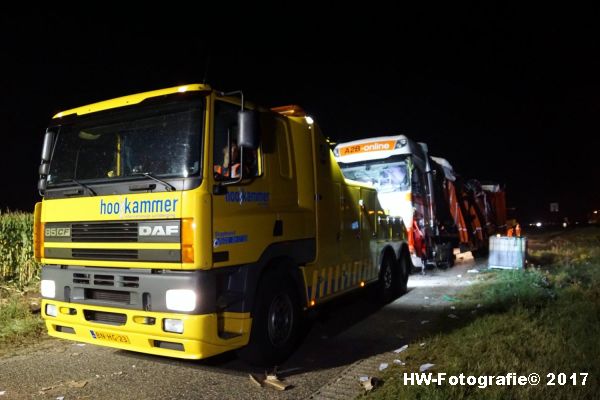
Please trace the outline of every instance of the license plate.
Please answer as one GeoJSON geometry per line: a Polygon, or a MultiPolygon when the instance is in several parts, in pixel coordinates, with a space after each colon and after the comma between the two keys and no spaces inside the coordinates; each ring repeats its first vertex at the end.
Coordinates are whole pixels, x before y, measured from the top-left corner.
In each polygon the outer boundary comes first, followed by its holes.
{"type": "Polygon", "coordinates": [[[95,339],[113,342],[120,343],[130,343],[128,336],[124,335],[117,334],[104,332],[95,330],[90,330],[91,336],[95,339]]]}

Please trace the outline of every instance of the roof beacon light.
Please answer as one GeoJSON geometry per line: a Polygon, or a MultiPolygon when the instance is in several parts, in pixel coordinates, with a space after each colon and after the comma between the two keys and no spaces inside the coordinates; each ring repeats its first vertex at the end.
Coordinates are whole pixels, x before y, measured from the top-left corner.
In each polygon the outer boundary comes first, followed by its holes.
{"type": "Polygon", "coordinates": [[[285,116],[292,117],[305,117],[306,113],[300,106],[296,105],[285,105],[287,106],[283,106],[271,108],[271,110],[285,116]]]}

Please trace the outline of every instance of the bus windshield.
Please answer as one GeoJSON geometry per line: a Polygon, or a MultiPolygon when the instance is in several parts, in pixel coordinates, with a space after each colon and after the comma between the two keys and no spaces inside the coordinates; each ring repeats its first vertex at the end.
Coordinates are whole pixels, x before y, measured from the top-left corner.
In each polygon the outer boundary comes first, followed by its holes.
{"type": "Polygon", "coordinates": [[[341,163],[340,165],[345,178],[370,184],[374,186],[379,193],[385,193],[402,191],[406,191],[410,189],[410,180],[407,163],[403,158],[401,160],[390,158],[391,159],[364,161],[348,164],[341,163]]]}

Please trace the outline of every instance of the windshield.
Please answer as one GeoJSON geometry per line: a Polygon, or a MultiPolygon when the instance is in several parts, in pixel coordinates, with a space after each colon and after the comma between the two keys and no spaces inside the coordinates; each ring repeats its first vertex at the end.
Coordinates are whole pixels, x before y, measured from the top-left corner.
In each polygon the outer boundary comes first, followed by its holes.
{"type": "Polygon", "coordinates": [[[404,159],[401,160],[390,158],[383,160],[378,160],[359,162],[348,164],[341,163],[340,165],[344,176],[348,179],[371,184],[374,186],[379,193],[406,191],[410,189],[410,182],[407,164],[404,159]]]}
{"type": "Polygon", "coordinates": [[[200,174],[200,149],[203,121],[203,99],[138,106],[126,109],[117,109],[78,118],[74,123],[59,127],[48,176],[48,187],[76,181],[90,183],[136,178],[145,173],[162,178],[182,178],[200,174]]]}

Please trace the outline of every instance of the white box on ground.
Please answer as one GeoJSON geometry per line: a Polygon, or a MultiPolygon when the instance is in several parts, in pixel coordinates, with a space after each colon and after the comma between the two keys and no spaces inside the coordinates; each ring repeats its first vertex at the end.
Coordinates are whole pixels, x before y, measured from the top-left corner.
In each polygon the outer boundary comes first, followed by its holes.
{"type": "Polygon", "coordinates": [[[527,246],[527,237],[518,237],[492,236],[489,240],[489,257],[488,262],[489,268],[516,269],[523,269],[525,265],[527,246]]]}

